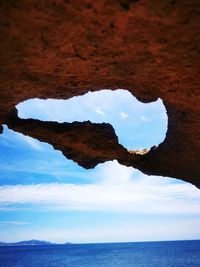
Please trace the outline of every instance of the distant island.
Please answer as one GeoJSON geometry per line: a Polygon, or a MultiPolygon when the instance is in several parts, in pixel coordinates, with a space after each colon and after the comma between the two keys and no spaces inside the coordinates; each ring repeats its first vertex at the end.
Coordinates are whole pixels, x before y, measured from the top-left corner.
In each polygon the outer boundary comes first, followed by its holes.
{"type": "MultiPolygon", "coordinates": [[[[47,241],[33,240],[29,240],[27,241],[23,241],[12,243],[10,243],[0,242],[0,246],[27,246],[42,245],[58,245],[60,244],[52,243],[47,241]]],[[[66,244],[62,244],[65,245],[72,244],[70,243],[64,243],[66,244]]]]}

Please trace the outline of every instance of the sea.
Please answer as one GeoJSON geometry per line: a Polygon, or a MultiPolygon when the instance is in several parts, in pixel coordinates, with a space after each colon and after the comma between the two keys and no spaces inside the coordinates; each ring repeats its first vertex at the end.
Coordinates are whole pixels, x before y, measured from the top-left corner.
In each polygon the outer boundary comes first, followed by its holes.
{"type": "Polygon", "coordinates": [[[187,267],[200,267],[200,240],[194,241],[174,241],[152,242],[122,243],[90,244],[76,244],[54,245],[15,246],[0,247],[0,266],[3,267],[187,267]]]}

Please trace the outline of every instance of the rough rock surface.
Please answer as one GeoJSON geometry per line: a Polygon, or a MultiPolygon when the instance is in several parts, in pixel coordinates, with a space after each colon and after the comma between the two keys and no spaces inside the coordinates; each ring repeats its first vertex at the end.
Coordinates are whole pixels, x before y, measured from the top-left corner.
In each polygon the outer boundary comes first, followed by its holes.
{"type": "Polygon", "coordinates": [[[200,82],[199,64],[200,58],[200,0],[93,0],[1,0],[0,5],[0,108],[0,125],[7,124],[10,128],[52,144],[56,149],[60,149],[65,155],[85,167],[93,167],[99,162],[116,159],[122,164],[135,167],[147,174],[160,175],[179,178],[192,183],[200,188],[200,96],[199,92],[200,82]],[[88,122],[83,123],[61,124],[53,122],[41,122],[37,120],[25,120],[19,119],[13,110],[18,103],[31,98],[46,98],[65,99],[91,91],[101,90],[106,88],[113,89],[123,88],[128,90],[141,101],[147,102],[155,101],[158,97],[162,99],[168,114],[168,130],[164,142],[143,155],[134,151],[129,152],[119,144],[116,136],[112,127],[106,124],[99,125],[88,122]]]}

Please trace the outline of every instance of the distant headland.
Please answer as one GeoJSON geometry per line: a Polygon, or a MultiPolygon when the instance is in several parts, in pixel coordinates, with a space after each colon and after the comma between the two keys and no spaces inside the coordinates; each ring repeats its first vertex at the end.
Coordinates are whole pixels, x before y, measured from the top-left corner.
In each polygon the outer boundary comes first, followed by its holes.
{"type": "MultiPolygon", "coordinates": [[[[0,242],[0,246],[27,246],[42,245],[60,245],[60,244],[52,243],[47,241],[33,240],[29,240],[27,241],[23,241],[10,243],[0,242]]],[[[63,245],[72,244],[68,242],[69,243],[62,244],[63,245]]]]}

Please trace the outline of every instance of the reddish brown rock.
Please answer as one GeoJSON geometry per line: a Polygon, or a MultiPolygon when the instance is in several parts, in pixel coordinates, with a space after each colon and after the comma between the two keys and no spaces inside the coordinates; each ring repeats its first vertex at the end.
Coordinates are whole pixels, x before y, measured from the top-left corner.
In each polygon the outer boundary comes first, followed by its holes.
{"type": "MultiPolygon", "coordinates": [[[[127,89],[142,102],[151,102],[160,97],[166,107],[169,120],[167,135],[163,143],[143,155],[136,155],[128,152],[118,145],[113,132],[110,136],[103,133],[97,137],[101,148],[94,149],[93,145],[94,137],[93,133],[102,126],[93,124],[91,136],[87,132],[87,140],[91,140],[86,147],[73,147],[86,162],[92,148],[91,163],[116,158],[119,162],[129,166],[133,166],[148,174],[168,176],[183,179],[200,187],[200,155],[200,96],[199,92],[200,76],[199,70],[200,52],[200,0],[137,0],[72,0],[40,0],[1,0],[0,5],[0,100],[0,124],[6,124],[16,130],[52,144],[64,152],[63,140],[56,132],[53,126],[44,139],[43,130],[48,124],[30,120],[26,122],[32,130],[28,132],[25,126],[15,116],[18,125],[13,125],[12,120],[8,115],[18,103],[31,98],[46,98],[65,99],[88,92],[108,88],[113,89],[122,88],[127,89]],[[108,141],[113,147],[105,145],[108,141]]],[[[102,125],[103,129],[111,129],[110,126],[102,125]]],[[[65,137],[71,139],[70,135],[65,133],[65,137]]]]}
{"type": "Polygon", "coordinates": [[[6,123],[9,127],[14,130],[33,137],[38,139],[44,142],[48,142],[53,145],[55,149],[61,150],[64,156],[75,161],[86,169],[93,168],[99,163],[102,163],[106,161],[112,160],[119,155],[126,158],[126,155],[130,153],[118,143],[118,139],[113,128],[110,124],[104,123],[101,124],[97,123],[92,123],[89,121],[82,122],[64,123],[53,122],[43,121],[32,119],[22,119],[18,118],[16,109],[7,117],[6,123]]]}

